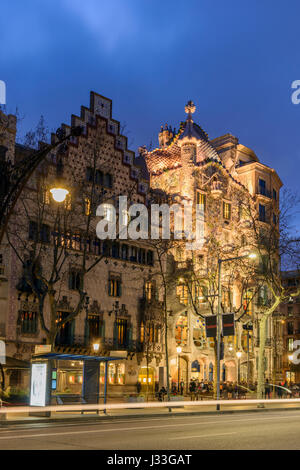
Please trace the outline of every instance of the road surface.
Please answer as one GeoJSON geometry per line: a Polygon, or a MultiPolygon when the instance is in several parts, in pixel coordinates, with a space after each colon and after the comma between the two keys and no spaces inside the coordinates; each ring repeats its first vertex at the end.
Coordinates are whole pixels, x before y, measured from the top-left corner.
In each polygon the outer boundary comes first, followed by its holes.
{"type": "Polygon", "coordinates": [[[49,449],[54,450],[71,449],[142,450],[169,450],[196,449],[200,450],[225,449],[300,449],[300,411],[291,410],[287,411],[274,411],[251,413],[243,413],[201,416],[174,416],[135,418],[126,418],[88,423],[60,423],[17,425],[0,427],[0,450],[9,449],[49,449]]]}

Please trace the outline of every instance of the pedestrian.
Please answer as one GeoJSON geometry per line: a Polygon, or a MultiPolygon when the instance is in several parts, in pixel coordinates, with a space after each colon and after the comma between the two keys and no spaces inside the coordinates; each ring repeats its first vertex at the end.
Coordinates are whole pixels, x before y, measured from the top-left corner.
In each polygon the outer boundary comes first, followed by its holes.
{"type": "Polygon", "coordinates": [[[159,393],[158,397],[159,401],[164,401],[164,397],[167,393],[167,392],[164,386],[162,386],[159,392],[159,393]]]}
{"type": "Polygon", "coordinates": [[[270,387],[268,379],[266,379],[265,390],[265,397],[266,399],[270,399],[271,389],[271,387],[270,387]]]}
{"type": "Polygon", "coordinates": [[[223,397],[224,399],[228,399],[228,387],[227,383],[224,383],[223,388],[223,397]]]}
{"type": "Polygon", "coordinates": [[[194,401],[195,399],[195,385],[196,385],[194,380],[192,379],[191,378],[189,389],[191,397],[191,400],[194,401]]]}
{"type": "Polygon", "coordinates": [[[180,383],[180,395],[183,395],[184,391],[184,384],[183,379],[180,383]]]}
{"type": "Polygon", "coordinates": [[[277,389],[277,394],[278,398],[282,399],[280,398],[282,398],[282,393],[283,391],[281,387],[281,385],[279,382],[277,389]]]}

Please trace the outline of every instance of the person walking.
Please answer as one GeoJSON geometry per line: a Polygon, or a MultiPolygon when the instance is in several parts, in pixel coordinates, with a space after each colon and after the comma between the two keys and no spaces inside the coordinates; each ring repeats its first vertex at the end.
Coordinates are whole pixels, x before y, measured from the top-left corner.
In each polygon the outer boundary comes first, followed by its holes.
{"type": "Polygon", "coordinates": [[[191,400],[194,401],[195,399],[195,385],[196,385],[194,380],[192,379],[191,378],[189,389],[191,397],[191,400]]]}
{"type": "Polygon", "coordinates": [[[265,389],[265,395],[266,399],[270,399],[271,392],[271,388],[269,384],[269,380],[267,379],[266,378],[265,389]]]}

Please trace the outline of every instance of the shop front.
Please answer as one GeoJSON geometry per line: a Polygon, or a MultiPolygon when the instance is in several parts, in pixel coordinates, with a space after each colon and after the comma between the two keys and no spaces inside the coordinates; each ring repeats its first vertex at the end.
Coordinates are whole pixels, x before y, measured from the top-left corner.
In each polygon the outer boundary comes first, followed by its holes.
{"type": "Polygon", "coordinates": [[[142,393],[146,393],[146,392],[150,393],[154,393],[155,391],[155,371],[153,367],[148,367],[148,371],[146,366],[144,366],[140,368],[138,376],[138,382],[140,385],[140,392],[142,393]]]}

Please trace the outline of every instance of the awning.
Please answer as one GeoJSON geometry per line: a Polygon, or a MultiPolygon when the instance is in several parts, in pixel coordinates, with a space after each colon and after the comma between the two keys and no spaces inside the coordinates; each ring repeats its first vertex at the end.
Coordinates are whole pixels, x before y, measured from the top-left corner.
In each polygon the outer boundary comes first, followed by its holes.
{"type": "Polygon", "coordinates": [[[30,362],[21,360],[11,357],[6,356],[5,364],[2,364],[4,370],[5,369],[30,369],[30,362]]]}

